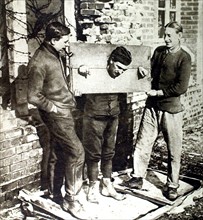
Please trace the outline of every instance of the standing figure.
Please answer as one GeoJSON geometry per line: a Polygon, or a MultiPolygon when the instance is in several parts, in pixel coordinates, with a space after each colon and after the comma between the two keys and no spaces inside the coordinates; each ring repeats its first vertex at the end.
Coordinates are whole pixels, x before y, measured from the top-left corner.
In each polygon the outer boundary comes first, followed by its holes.
{"type": "MultiPolygon", "coordinates": [[[[119,104],[119,94],[88,94],[84,97],[86,98],[84,109],[83,128],[83,145],[85,149],[85,160],[87,167],[87,176],[89,180],[89,188],[87,198],[87,200],[94,203],[98,203],[98,196],[99,189],[96,184],[98,179],[99,169],[99,164],[101,164],[101,168],[102,178],[100,182],[100,190],[101,194],[105,196],[112,197],[117,200],[122,200],[126,197],[123,194],[117,193],[115,189],[111,180],[112,166],[112,160],[114,156],[115,152],[115,146],[117,134],[118,122],[118,118],[120,111],[119,104]]],[[[107,70],[111,78],[115,78],[122,74],[128,67],[132,60],[130,52],[124,47],[120,46],[113,50],[108,60],[107,66],[107,70]]]]}
{"type": "Polygon", "coordinates": [[[180,96],[186,92],[188,87],[191,70],[191,57],[186,51],[181,48],[180,42],[183,30],[181,25],[176,22],[170,22],[165,27],[164,39],[166,44],[167,45],[158,47],[154,52],[151,63],[152,89],[147,94],[148,96],[142,117],[137,137],[137,139],[133,156],[133,167],[132,178],[129,180],[124,182],[123,185],[133,188],[141,189],[143,184],[143,179],[145,176],[153,146],[157,138],[160,131],[162,131],[164,139],[167,145],[168,153],[168,165],[167,182],[163,193],[169,200],[175,200],[178,195],[177,190],[179,186],[179,175],[181,163],[182,139],[183,134],[182,129],[183,111],[184,109],[180,101],[180,96]]]}
{"type": "Polygon", "coordinates": [[[82,185],[82,176],[84,160],[84,149],[75,131],[75,125],[72,113],[75,108],[75,101],[69,85],[63,63],[61,57],[62,52],[68,44],[69,40],[70,29],[59,22],[52,22],[46,27],[45,40],[36,51],[29,63],[28,70],[29,85],[28,90],[28,98],[29,102],[37,107],[42,119],[49,130],[50,134],[51,155],[50,164],[54,164],[54,172],[49,175],[54,177],[53,185],[51,187],[54,201],[61,204],[64,210],[68,211],[75,217],[84,219],[85,214],[82,205],[76,199],[82,185]],[[65,195],[63,199],[61,189],[63,183],[65,177],[65,195]]]}

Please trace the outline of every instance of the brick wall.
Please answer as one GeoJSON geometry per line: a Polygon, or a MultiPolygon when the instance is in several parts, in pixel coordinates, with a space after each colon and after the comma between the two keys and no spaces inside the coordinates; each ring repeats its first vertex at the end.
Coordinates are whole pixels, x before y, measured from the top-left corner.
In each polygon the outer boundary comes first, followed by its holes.
{"type": "Polygon", "coordinates": [[[182,0],[181,3],[181,22],[183,26],[184,30],[184,42],[183,42],[192,53],[192,67],[191,71],[190,85],[187,92],[183,97],[182,100],[184,104],[185,108],[184,117],[185,126],[189,125],[192,122],[197,121],[197,123],[199,119],[203,117],[203,113],[202,90],[202,74],[201,72],[197,72],[198,47],[199,45],[197,44],[198,40],[198,19],[200,15],[198,14],[199,2],[198,0],[182,0]]]}
{"type": "Polygon", "coordinates": [[[17,199],[18,191],[23,188],[31,189],[39,186],[40,166],[42,151],[35,128],[29,125],[27,121],[22,119],[16,118],[14,111],[0,109],[0,120],[4,122],[0,124],[0,209],[2,208],[9,207],[16,203],[17,199]]]}
{"type": "MultiPolygon", "coordinates": [[[[141,30],[143,23],[142,21],[143,17],[143,10],[148,11],[149,18],[145,19],[144,31],[150,33],[150,27],[149,23],[151,18],[150,10],[151,8],[146,6],[142,4],[138,0],[136,3],[132,0],[128,1],[123,1],[119,0],[113,1],[113,0],[105,3],[101,1],[83,0],[78,2],[77,7],[79,16],[78,23],[79,30],[81,30],[81,36],[78,37],[82,39],[85,38],[88,43],[93,42],[119,44],[135,44],[133,45],[141,44],[141,39],[143,35],[141,30]]],[[[143,37],[147,38],[147,33],[143,37]]]]}

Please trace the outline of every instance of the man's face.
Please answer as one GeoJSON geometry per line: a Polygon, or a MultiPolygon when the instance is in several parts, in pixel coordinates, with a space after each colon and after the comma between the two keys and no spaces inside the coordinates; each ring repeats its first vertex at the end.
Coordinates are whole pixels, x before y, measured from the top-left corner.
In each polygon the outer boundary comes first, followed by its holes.
{"type": "Polygon", "coordinates": [[[172,49],[176,48],[179,44],[182,34],[183,33],[176,33],[176,29],[174,28],[167,27],[165,30],[164,39],[167,47],[171,49],[172,49]]]}
{"type": "Polygon", "coordinates": [[[65,49],[65,47],[69,45],[69,35],[65,35],[63,36],[58,40],[52,39],[52,44],[54,48],[58,51],[62,51],[60,50],[65,49]]]}
{"type": "Polygon", "coordinates": [[[127,66],[121,63],[116,61],[116,62],[111,60],[110,61],[107,67],[107,70],[109,74],[112,78],[115,78],[122,74],[123,72],[127,70],[127,66]]]}

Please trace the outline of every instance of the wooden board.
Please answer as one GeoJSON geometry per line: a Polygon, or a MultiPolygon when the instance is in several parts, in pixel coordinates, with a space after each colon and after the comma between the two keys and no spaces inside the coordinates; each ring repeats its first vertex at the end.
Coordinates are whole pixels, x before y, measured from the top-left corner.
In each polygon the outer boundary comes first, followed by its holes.
{"type": "MultiPolygon", "coordinates": [[[[88,202],[86,198],[87,197],[88,187],[83,185],[83,188],[78,196],[79,201],[83,206],[89,218],[86,219],[111,219],[115,220],[120,219],[126,220],[127,219],[132,220],[144,215],[157,209],[158,207],[157,205],[150,202],[131,195],[127,194],[125,199],[121,201],[118,201],[110,197],[102,196],[99,192],[99,182],[97,182],[99,204],[93,203],[88,202]]],[[[60,206],[53,202],[49,199],[42,198],[38,193],[31,193],[26,190],[21,190],[19,195],[19,199],[25,202],[29,203],[33,206],[34,210],[41,210],[42,213],[49,213],[53,216],[55,216],[61,219],[68,220],[72,220],[76,219],[68,213],[62,210],[60,206]]]]}
{"type": "Polygon", "coordinates": [[[116,93],[139,92],[144,92],[148,91],[151,87],[151,78],[149,74],[143,78],[139,75],[138,70],[139,66],[145,67],[149,73],[150,67],[150,47],[144,46],[125,45],[126,48],[131,52],[132,56],[132,62],[129,66],[128,70],[121,75],[115,79],[111,78],[108,73],[106,69],[107,63],[108,58],[111,53],[116,47],[121,45],[98,44],[82,43],[71,43],[68,51],[73,53],[73,55],[70,59],[70,71],[73,91],[78,91],[83,94],[94,93],[116,93]],[[78,74],[78,68],[82,65],[86,65],[90,71],[90,75],[87,76],[87,78],[78,74]]]}
{"type": "MultiPolygon", "coordinates": [[[[176,200],[172,202],[168,200],[162,195],[161,190],[166,180],[166,174],[151,170],[149,171],[143,186],[143,190],[130,190],[119,186],[123,179],[129,178],[130,173],[133,169],[128,169],[128,170],[116,172],[113,173],[113,177],[115,181],[113,183],[117,190],[126,193],[126,200],[118,201],[110,197],[102,196],[99,192],[99,181],[97,181],[96,186],[98,190],[98,196],[97,194],[99,204],[87,202],[88,185],[84,183],[82,189],[77,197],[90,217],[89,219],[124,219],[122,220],[131,219],[151,219],[155,219],[160,216],[183,203],[187,198],[194,198],[195,196],[202,195],[202,191],[194,190],[202,186],[200,180],[188,178],[185,183],[186,177],[182,178],[181,176],[180,187],[178,191],[180,196],[176,200]]],[[[26,190],[21,190],[18,198],[24,202],[29,202],[34,208],[34,212],[36,215],[36,210],[42,211],[40,212],[46,214],[50,213],[51,216],[55,216],[61,219],[76,219],[68,213],[62,210],[61,207],[49,199],[49,197],[41,197],[45,195],[42,191],[34,192],[32,193],[26,190]]],[[[62,194],[65,195],[65,189],[63,185],[62,190],[62,194]]]]}
{"type": "MultiPolygon", "coordinates": [[[[147,200],[159,205],[172,205],[176,202],[175,201],[171,201],[164,197],[162,192],[164,184],[166,183],[166,175],[162,173],[156,171],[148,170],[147,176],[146,177],[143,181],[143,186],[141,190],[133,189],[126,187],[120,185],[123,181],[129,179],[130,174],[128,172],[124,173],[120,173],[116,178],[115,176],[116,183],[115,187],[118,191],[125,192],[130,194],[147,200]]],[[[178,194],[180,198],[193,190],[194,190],[195,187],[196,186],[182,180],[179,180],[180,186],[178,189],[178,194]]]]}

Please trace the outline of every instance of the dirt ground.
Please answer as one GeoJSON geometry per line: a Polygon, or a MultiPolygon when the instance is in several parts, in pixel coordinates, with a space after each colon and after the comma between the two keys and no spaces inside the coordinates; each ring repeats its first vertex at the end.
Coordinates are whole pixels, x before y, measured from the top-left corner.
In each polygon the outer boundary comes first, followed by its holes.
{"type": "MultiPolygon", "coordinates": [[[[184,131],[183,148],[182,159],[181,174],[190,177],[197,178],[203,181],[203,124],[203,120],[201,120],[196,123],[189,125],[184,131]]],[[[163,220],[167,219],[171,220],[175,219],[179,220],[185,219],[183,220],[203,219],[203,197],[201,198],[195,199],[194,204],[189,206],[185,208],[185,211],[177,214],[165,214],[158,220],[163,220]]],[[[167,155],[166,147],[164,141],[160,138],[154,148],[151,161],[150,163],[150,167],[166,171],[167,155]]]]}

